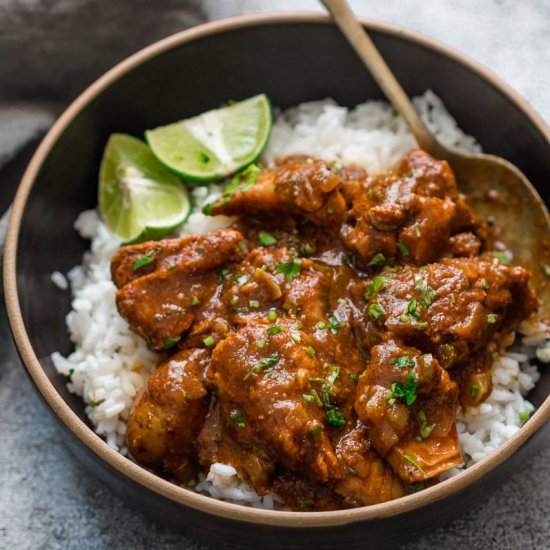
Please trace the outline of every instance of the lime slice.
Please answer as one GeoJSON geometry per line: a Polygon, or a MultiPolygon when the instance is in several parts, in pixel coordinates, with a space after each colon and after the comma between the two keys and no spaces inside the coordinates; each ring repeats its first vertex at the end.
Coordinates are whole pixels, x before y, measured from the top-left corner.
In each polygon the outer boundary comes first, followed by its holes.
{"type": "Polygon", "coordinates": [[[134,137],[123,134],[112,134],[107,143],[100,168],[99,181],[99,208],[105,222],[111,231],[125,240],[144,240],[148,238],[159,238],[167,234],[185,222],[191,210],[188,194],[180,179],[167,170],[155,157],[144,142],[134,137]]]}
{"type": "Polygon", "coordinates": [[[266,145],[271,131],[272,117],[270,102],[266,95],[261,94],[216,110],[212,110],[195,117],[147,131],[145,137],[155,155],[166,167],[187,179],[193,181],[210,181],[224,178],[252,163],[259,157],[266,145]]]}

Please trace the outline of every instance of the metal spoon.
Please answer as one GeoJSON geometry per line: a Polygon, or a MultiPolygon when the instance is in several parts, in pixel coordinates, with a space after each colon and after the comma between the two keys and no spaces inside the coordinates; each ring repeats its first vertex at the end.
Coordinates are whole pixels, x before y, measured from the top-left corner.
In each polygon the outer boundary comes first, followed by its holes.
{"type": "Polygon", "coordinates": [[[412,103],[384,60],[364,28],[355,18],[345,0],[321,0],[348,41],[357,53],[393,106],[405,120],[421,148],[436,158],[447,161],[454,171],[460,191],[468,195],[470,204],[483,219],[492,219],[496,225],[502,229],[501,239],[513,254],[514,262],[527,268],[532,274],[531,280],[541,302],[539,318],[550,321],[550,283],[549,279],[550,261],[550,216],[542,199],[524,174],[515,166],[506,160],[495,155],[462,152],[445,146],[438,142],[417,113],[412,103]]]}

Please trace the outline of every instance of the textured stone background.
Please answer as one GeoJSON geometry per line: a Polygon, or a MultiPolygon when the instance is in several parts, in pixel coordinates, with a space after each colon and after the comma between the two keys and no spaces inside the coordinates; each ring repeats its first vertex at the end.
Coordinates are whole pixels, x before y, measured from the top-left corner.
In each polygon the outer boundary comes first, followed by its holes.
{"type": "MultiPolygon", "coordinates": [[[[315,0],[157,0],[153,2],[137,0],[0,0],[0,208],[7,207],[11,187],[19,176],[19,169],[9,161],[28,154],[28,144],[45,131],[66,101],[116,61],[157,38],[206,19],[217,19],[238,14],[282,10],[320,10],[315,0]]],[[[200,546],[153,524],[86,473],[68,451],[18,363],[14,350],[6,336],[8,329],[4,311],[0,311],[0,441],[0,549],[179,548],[198,550],[200,546]]],[[[546,120],[550,121],[550,2],[546,0],[439,0],[433,3],[420,0],[385,0],[381,2],[351,1],[356,13],[403,25],[439,39],[484,63],[524,95],[546,120]]],[[[417,540],[410,541],[404,548],[420,550],[436,547],[475,549],[544,549],[549,547],[550,523],[550,448],[546,448],[469,513],[417,540]]]]}

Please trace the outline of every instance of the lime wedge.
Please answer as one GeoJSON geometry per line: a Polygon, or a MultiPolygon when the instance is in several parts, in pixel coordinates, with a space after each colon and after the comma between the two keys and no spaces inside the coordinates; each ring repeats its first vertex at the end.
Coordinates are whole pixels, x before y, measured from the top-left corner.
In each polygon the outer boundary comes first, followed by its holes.
{"type": "Polygon", "coordinates": [[[272,122],[271,104],[266,95],[261,94],[219,109],[208,111],[198,116],[145,132],[146,139],[157,158],[169,169],[189,180],[196,182],[218,180],[232,174],[255,161],[263,151],[269,138],[272,122]]]}
{"type": "Polygon", "coordinates": [[[105,223],[111,231],[125,240],[144,240],[148,238],[159,238],[167,234],[185,222],[191,210],[188,194],[180,179],[167,170],[155,157],[144,142],[134,137],[123,134],[112,134],[107,143],[100,168],[99,181],[99,208],[105,223]]]}

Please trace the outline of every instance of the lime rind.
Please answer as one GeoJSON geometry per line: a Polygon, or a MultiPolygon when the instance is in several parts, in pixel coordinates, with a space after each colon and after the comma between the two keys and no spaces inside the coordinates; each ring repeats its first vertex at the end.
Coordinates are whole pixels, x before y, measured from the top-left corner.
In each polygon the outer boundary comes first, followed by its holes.
{"type": "Polygon", "coordinates": [[[100,168],[99,183],[99,207],[105,223],[110,230],[125,240],[134,240],[147,231],[153,231],[158,235],[167,234],[186,221],[191,211],[191,207],[188,195],[180,179],[167,170],[155,157],[144,142],[132,136],[121,134],[113,134],[108,140],[100,168]]]}
{"type": "Polygon", "coordinates": [[[272,119],[271,103],[264,93],[219,109],[212,110],[195,117],[147,131],[145,137],[155,155],[166,168],[191,182],[204,182],[220,180],[244,168],[252,163],[261,155],[267,144],[271,133],[272,119]]]}

